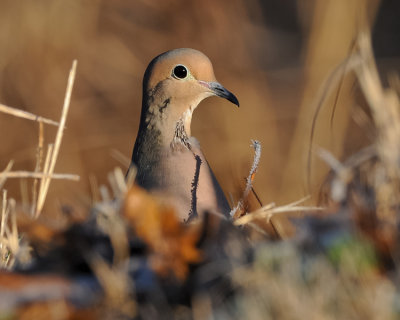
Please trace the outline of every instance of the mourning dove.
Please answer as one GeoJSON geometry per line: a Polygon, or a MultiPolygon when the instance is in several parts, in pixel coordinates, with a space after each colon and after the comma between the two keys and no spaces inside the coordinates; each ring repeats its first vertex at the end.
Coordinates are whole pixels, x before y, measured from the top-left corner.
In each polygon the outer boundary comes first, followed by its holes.
{"type": "Polygon", "coordinates": [[[221,188],[200,148],[199,142],[191,134],[191,123],[193,111],[202,100],[211,96],[217,96],[222,97],[239,106],[237,98],[220,84],[216,80],[211,62],[204,54],[196,50],[184,48],[172,50],[159,55],[151,61],[145,72],[143,82],[143,95],[141,116],[139,128],[133,152],[131,165],[137,168],[136,183],[154,194],[162,196],[174,205],[182,221],[188,221],[207,210],[216,211],[225,215],[229,215],[230,207],[221,188]]]}

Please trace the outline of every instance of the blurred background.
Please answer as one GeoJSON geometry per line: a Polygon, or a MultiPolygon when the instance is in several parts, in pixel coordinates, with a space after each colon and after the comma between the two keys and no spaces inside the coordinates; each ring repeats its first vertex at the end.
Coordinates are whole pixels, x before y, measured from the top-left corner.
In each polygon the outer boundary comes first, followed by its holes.
{"type": "MultiPolygon", "coordinates": [[[[311,173],[307,169],[307,159],[310,148],[323,147],[342,159],[369,143],[372,134],[352,77],[347,77],[330,91],[316,122],[313,142],[310,144],[310,134],[322,83],[337,65],[351,53],[354,38],[359,31],[368,28],[372,29],[373,43],[383,82],[388,72],[400,69],[400,2],[393,0],[287,0],[283,1],[263,0],[209,0],[195,1],[173,0],[165,1],[147,0],[125,1],[78,0],[74,1],[48,0],[26,1],[0,0],[0,103],[24,110],[59,121],[68,73],[74,58],[79,61],[67,126],[56,168],[57,173],[75,173],[81,176],[80,182],[52,181],[44,214],[58,217],[67,211],[79,215],[85,213],[93,200],[89,179],[94,176],[99,184],[107,183],[107,175],[116,165],[126,170],[127,163],[121,155],[129,159],[138,128],[141,103],[141,81],[146,66],[153,57],[171,48],[190,47],[204,52],[212,61],[217,79],[238,97],[241,105],[239,110],[223,99],[211,98],[201,103],[193,117],[192,134],[197,137],[226,194],[238,199],[253,158],[251,139],[261,140],[263,150],[254,186],[263,204],[274,202],[281,204],[297,200],[307,194],[316,195],[329,168],[312,152],[311,173]]],[[[39,124],[0,113],[0,171],[12,158],[15,170],[34,170],[39,124]]],[[[20,198],[20,182],[8,180],[6,186],[10,197],[20,198]]],[[[45,126],[46,145],[54,140],[55,128],[45,126]]]]}

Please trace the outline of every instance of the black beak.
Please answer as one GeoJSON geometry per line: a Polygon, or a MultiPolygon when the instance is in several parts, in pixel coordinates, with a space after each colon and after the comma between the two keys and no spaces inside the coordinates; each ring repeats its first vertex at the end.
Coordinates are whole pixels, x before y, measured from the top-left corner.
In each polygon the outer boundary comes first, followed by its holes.
{"type": "Polygon", "coordinates": [[[216,82],[208,82],[207,84],[209,88],[215,95],[226,99],[239,107],[239,102],[235,95],[222,86],[220,83],[216,82]]]}

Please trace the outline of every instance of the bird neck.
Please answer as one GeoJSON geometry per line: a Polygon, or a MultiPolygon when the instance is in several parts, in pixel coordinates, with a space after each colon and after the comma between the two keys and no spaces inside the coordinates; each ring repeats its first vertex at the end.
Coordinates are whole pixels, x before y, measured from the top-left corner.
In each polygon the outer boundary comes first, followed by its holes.
{"type": "Polygon", "coordinates": [[[190,137],[191,135],[191,122],[192,118],[193,108],[190,106],[182,115],[182,117],[178,120],[177,124],[179,122],[181,122],[185,131],[187,136],[190,137]]]}
{"type": "Polygon", "coordinates": [[[176,122],[173,139],[170,145],[172,149],[179,149],[183,146],[190,150],[191,148],[189,140],[190,136],[190,122],[189,125],[189,135],[186,128],[184,120],[181,118],[176,122]]]}
{"type": "Polygon", "coordinates": [[[158,102],[153,100],[144,108],[145,114],[141,116],[143,117],[140,124],[144,126],[139,130],[144,136],[144,140],[157,138],[156,143],[162,146],[166,146],[170,145],[174,147],[180,144],[189,148],[189,139],[191,135],[191,122],[193,110],[194,108],[190,106],[185,108],[181,108],[175,104],[171,106],[171,99],[168,98],[158,102]],[[178,110],[186,110],[181,114],[179,114],[178,110]]]}

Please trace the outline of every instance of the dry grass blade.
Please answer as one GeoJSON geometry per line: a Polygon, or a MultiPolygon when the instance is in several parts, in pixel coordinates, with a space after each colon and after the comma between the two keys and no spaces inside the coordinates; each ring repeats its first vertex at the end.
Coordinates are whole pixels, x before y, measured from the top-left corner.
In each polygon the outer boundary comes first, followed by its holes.
{"type": "Polygon", "coordinates": [[[15,209],[16,203],[14,199],[9,199],[8,208],[11,224],[11,232],[7,232],[7,236],[9,245],[9,249],[12,254],[9,259],[8,268],[12,268],[14,264],[16,255],[19,251],[20,246],[19,245],[19,240],[17,222],[16,211],[15,209]]]}
{"type": "MultiPolygon", "coordinates": [[[[32,211],[31,211],[33,216],[37,210],[37,205],[40,200],[40,197],[44,195],[43,189],[47,178],[42,178],[44,179],[40,179],[39,195],[36,199],[36,190],[34,187],[33,192],[33,198],[32,211]]],[[[45,161],[44,163],[43,172],[46,173],[49,171],[49,166],[51,157],[53,150],[53,144],[49,144],[48,147],[45,161]]]]}
{"type": "Polygon", "coordinates": [[[342,163],[334,157],[334,155],[327,150],[320,148],[319,147],[317,151],[320,158],[327,164],[328,164],[335,174],[333,179],[330,184],[330,196],[334,201],[339,202],[344,200],[346,196],[347,192],[348,184],[353,180],[359,166],[366,162],[370,160],[376,155],[376,151],[374,146],[370,146],[361,150],[355,155],[346,160],[344,163],[342,163]]]}
{"type": "Polygon", "coordinates": [[[318,147],[318,154],[321,159],[330,166],[335,173],[338,179],[334,179],[331,185],[330,195],[333,200],[338,201],[342,200],[345,196],[347,191],[347,183],[351,180],[353,176],[353,172],[351,167],[347,167],[334,157],[332,153],[327,150],[318,147]]]}
{"type": "Polygon", "coordinates": [[[1,244],[0,248],[3,249],[3,245],[2,244],[4,236],[5,228],[8,218],[8,213],[6,209],[7,207],[7,190],[3,190],[2,208],[1,213],[0,235],[0,244],[1,244]]]}
{"type": "Polygon", "coordinates": [[[127,192],[127,185],[125,181],[124,175],[121,169],[121,168],[118,167],[114,169],[114,174],[116,182],[121,193],[123,194],[127,192]]]}
{"type": "Polygon", "coordinates": [[[362,88],[363,92],[372,112],[373,118],[379,132],[377,148],[380,155],[387,167],[391,171],[390,176],[399,177],[398,161],[400,154],[398,150],[398,142],[400,138],[400,127],[399,123],[400,117],[400,112],[399,107],[400,103],[399,98],[395,90],[390,88],[386,89],[383,88],[380,80],[379,75],[373,54],[371,42],[368,33],[362,33],[358,40],[360,54],[365,61],[360,67],[356,68],[356,72],[358,80],[362,88]]]}
{"type": "Polygon", "coordinates": [[[36,115],[32,113],[21,110],[7,106],[3,104],[0,104],[0,112],[6,113],[14,116],[34,121],[41,122],[51,125],[58,126],[59,124],[58,122],[39,116],[36,115]]]}
{"type": "MultiPolygon", "coordinates": [[[[42,122],[39,122],[38,143],[36,155],[36,161],[35,172],[40,172],[41,170],[41,166],[43,161],[44,145],[44,127],[42,122]]],[[[39,179],[35,178],[33,182],[32,191],[32,199],[31,214],[33,215],[35,212],[37,203],[37,199],[38,189],[39,179]]],[[[44,180],[39,180],[42,181],[44,180]]]]}
{"type": "Polygon", "coordinates": [[[16,206],[15,199],[7,199],[7,190],[3,190],[2,207],[1,211],[0,232],[0,268],[11,268],[15,262],[15,258],[19,250],[19,241],[17,223],[15,206],[16,206]],[[9,221],[11,221],[11,231],[8,225],[9,221]]]}
{"type": "Polygon", "coordinates": [[[128,169],[129,168],[131,163],[131,159],[123,154],[122,152],[116,149],[112,149],[110,153],[111,157],[113,158],[117,161],[126,169],[128,169]]]}
{"type": "Polygon", "coordinates": [[[113,171],[108,174],[108,180],[111,188],[113,192],[114,197],[123,197],[123,196],[128,190],[131,185],[126,182],[131,180],[130,175],[129,173],[126,179],[121,168],[120,167],[116,167],[113,171]]]}
{"type": "Polygon", "coordinates": [[[68,82],[60,123],[58,128],[54,145],[54,149],[51,155],[48,170],[43,172],[48,176],[45,178],[43,178],[41,187],[39,191],[38,200],[35,216],[37,217],[39,216],[44,204],[50,183],[52,174],[53,174],[58,154],[60,149],[62,138],[70,103],[73,86],[76,72],[77,61],[74,59],[69,75],[68,82]]]}
{"type": "Polygon", "coordinates": [[[113,265],[111,266],[98,255],[92,252],[89,259],[90,265],[105,292],[107,304],[112,309],[117,310],[128,316],[133,317],[136,315],[137,306],[134,300],[130,298],[134,290],[134,285],[130,279],[128,273],[123,269],[125,268],[119,269],[113,265]]]}
{"type": "Polygon", "coordinates": [[[10,172],[13,165],[13,161],[11,160],[8,164],[4,171],[0,173],[0,188],[1,190],[7,178],[6,174],[7,175],[10,172]]]}
{"type": "Polygon", "coordinates": [[[89,177],[89,183],[92,197],[91,198],[92,204],[94,204],[101,201],[100,196],[99,187],[97,179],[95,175],[94,174],[90,174],[89,177]]]}
{"type": "MultiPolygon", "coordinates": [[[[50,175],[45,173],[40,172],[20,171],[10,171],[6,172],[1,172],[0,175],[0,179],[17,178],[25,178],[44,179],[50,177],[50,175]]],[[[62,179],[66,180],[79,181],[80,177],[79,175],[71,174],[52,174],[50,179],[62,179]]],[[[1,184],[0,182],[0,186],[1,188],[1,184]]]]}
{"type": "Polygon", "coordinates": [[[384,221],[387,226],[391,226],[393,233],[397,232],[398,216],[398,196],[400,188],[400,171],[399,166],[400,152],[398,146],[400,139],[400,102],[399,93],[393,88],[384,88],[381,82],[376,63],[374,58],[370,36],[368,32],[362,32],[358,39],[358,46],[360,54],[363,60],[363,64],[355,69],[358,81],[364,94],[365,99],[368,103],[377,132],[377,138],[375,144],[376,151],[380,164],[379,176],[373,183],[374,190],[376,197],[376,215],[378,219],[384,221]]]}
{"type": "Polygon", "coordinates": [[[234,221],[234,225],[244,225],[249,223],[257,219],[265,219],[265,218],[269,221],[275,214],[282,213],[296,212],[305,211],[309,212],[314,211],[321,211],[325,209],[320,207],[304,206],[300,206],[298,205],[309,199],[309,197],[304,197],[304,198],[286,205],[280,206],[276,208],[274,204],[270,204],[251,213],[249,213],[241,217],[234,221]]]}
{"type": "Polygon", "coordinates": [[[327,99],[337,87],[341,85],[341,82],[346,75],[354,71],[358,66],[362,65],[362,60],[359,54],[352,54],[337,65],[324,82],[320,87],[319,91],[316,95],[317,99],[314,100],[313,110],[315,110],[314,115],[312,121],[311,129],[309,139],[309,144],[310,146],[308,150],[307,161],[307,184],[308,190],[311,190],[311,181],[310,181],[312,166],[312,149],[311,147],[313,143],[316,125],[318,118],[324,104],[327,99]]]}
{"type": "Polygon", "coordinates": [[[0,233],[0,268],[4,268],[7,266],[9,258],[9,250],[8,241],[6,237],[5,236],[6,225],[8,220],[7,199],[7,191],[3,190],[2,208],[1,211],[0,233]]]}
{"type": "Polygon", "coordinates": [[[126,176],[126,180],[125,178],[127,189],[130,189],[133,185],[136,177],[137,171],[136,167],[135,166],[131,166],[126,176]]]}
{"type": "Polygon", "coordinates": [[[325,161],[331,168],[333,170],[337,173],[338,173],[344,169],[344,168],[343,164],[334,157],[332,153],[329,152],[329,151],[322,148],[318,148],[317,150],[319,157],[325,161]]]}

